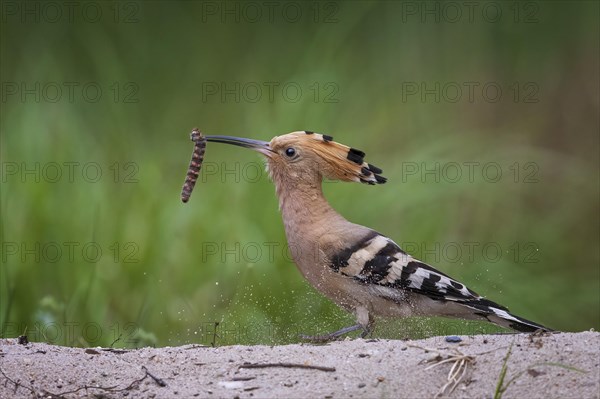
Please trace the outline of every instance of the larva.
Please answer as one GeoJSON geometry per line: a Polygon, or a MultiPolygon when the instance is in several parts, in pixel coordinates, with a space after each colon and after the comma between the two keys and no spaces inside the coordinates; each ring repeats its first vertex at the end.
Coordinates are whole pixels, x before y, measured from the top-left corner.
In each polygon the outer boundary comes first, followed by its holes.
{"type": "Polygon", "coordinates": [[[197,180],[204,157],[207,140],[197,128],[194,128],[190,134],[190,138],[194,143],[194,148],[181,194],[181,199],[184,204],[188,202],[197,180]]]}

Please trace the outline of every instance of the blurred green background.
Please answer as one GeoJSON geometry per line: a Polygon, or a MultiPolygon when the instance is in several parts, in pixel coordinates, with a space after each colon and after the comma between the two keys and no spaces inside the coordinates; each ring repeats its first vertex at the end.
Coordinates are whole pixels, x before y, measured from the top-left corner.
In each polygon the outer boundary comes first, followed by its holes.
{"type": "MultiPolygon", "coordinates": [[[[229,134],[265,140],[295,130],[314,130],[366,152],[368,161],[384,169],[388,184],[374,187],[353,184],[325,183],[326,195],[343,216],[388,235],[412,253],[522,316],[566,332],[600,328],[599,181],[599,35],[597,2],[473,2],[472,6],[439,2],[298,2],[270,5],[260,2],[86,2],[74,7],[2,1],[1,33],[1,219],[0,336],[13,337],[26,332],[30,339],[69,345],[160,346],[193,343],[213,344],[298,342],[297,334],[329,332],[353,323],[353,318],[309,287],[290,260],[275,194],[258,155],[239,148],[208,144],[203,173],[189,203],[182,205],[179,195],[192,150],[189,133],[196,125],[208,134],[229,134]]],[[[380,321],[375,337],[398,338],[501,330],[483,323],[423,318],[380,321]]]]}

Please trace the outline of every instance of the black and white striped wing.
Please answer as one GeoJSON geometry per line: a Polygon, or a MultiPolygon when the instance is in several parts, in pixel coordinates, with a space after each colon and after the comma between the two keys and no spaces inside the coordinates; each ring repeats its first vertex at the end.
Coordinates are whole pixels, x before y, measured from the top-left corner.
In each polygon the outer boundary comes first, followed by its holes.
{"type": "Polygon", "coordinates": [[[357,244],[340,252],[332,260],[331,267],[342,274],[363,283],[379,285],[407,290],[427,296],[433,299],[461,301],[477,300],[482,298],[465,286],[427,264],[419,261],[407,254],[392,240],[373,231],[357,244]]]}
{"type": "Polygon", "coordinates": [[[403,290],[422,295],[436,301],[451,301],[470,308],[474,314],[502,326],[522,331],[534,331],[538,329],[551,330],[538,324],[511,314],[506,307],[484,298],[457,281],[427,264],[417,260],[408,255],[392,240],[374,231],[372,231],[354,245],[343,250],[332,257],[330,266],[334,270],[360,283],[371,284],[394,289],[403,290]]]}

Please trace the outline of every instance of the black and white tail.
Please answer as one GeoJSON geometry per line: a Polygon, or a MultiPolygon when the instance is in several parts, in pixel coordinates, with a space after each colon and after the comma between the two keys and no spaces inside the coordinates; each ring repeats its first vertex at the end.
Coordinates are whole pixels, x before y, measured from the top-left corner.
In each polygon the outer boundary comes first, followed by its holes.
{"type": "Polygon", "coordinates": [[[498,304],[484,298],[473,300],[463,302],[463,305],[474,310],[476,315],[480,316],[486,319],[490,322],[506,328],[510,328],[517,331],[524,332],[533,332],[539,330],[550,332],[554,330],[528,320],[509,313],[508,309],[498,304]]]}

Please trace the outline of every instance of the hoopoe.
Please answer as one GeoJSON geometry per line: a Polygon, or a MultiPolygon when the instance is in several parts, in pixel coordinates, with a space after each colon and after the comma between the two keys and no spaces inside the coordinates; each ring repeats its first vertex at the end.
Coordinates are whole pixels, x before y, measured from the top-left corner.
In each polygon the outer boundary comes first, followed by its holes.
{"type": "Polygon", "coordinates": [[[334,141],[332,137],[308,131],[299,131],[275,137],[269,142],[228,136],[206,136],[204,140],[235,145],[255,150],[266,157],[268,173],[275,185],[288,243],[293,258],[303,276],[319,291],[343,308],[354,313],[357,321],[354,325],[323,336],[305,338],[320,341],[332,340],[352,331],[362,330],[362,338],[371,332],[374,322],[373,315],[403,317],[423,315],[483,320],[522,332],[547,331],[551,329],[509,313],[508,309],[479,295],[456,280],[407,254],[391,239],[369,228],[348,221],[333,209],[322,194],[322,179],[358,182],[374,185],[386,183],[386,178],[381,176],[382,170],[364,161],[365,153],[334,141]]]}

